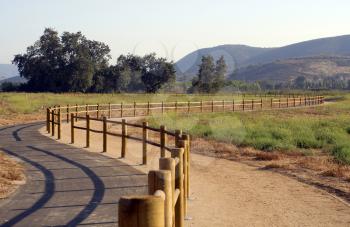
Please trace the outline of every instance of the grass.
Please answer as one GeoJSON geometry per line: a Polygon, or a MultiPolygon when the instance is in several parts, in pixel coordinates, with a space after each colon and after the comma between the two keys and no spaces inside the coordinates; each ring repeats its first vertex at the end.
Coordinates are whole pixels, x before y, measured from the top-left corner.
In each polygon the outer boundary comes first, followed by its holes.
{"type": "MultiPolygon", "coordinates": [[[[173,94],[97,94],[67,93],[63,94],[43,93],[0,93],[0,115],[6,115],[14,113],[19,114],[28,114],[37,113],[44,110],[47,107],[57,105],[64,105],[71,104],[69,105],[82,104],[94,104],[99,103],[103,104],[112,103],[118,103],[125,102],[123,103],[143,102],[178,101],[189,101],[212,100],[223,100],[242,99],[242,95],[237,94],[235,95],[195,95],[173,94]]],[[[253,96],[246,95],[246,98],[250,98],[253,96]]]]}
{"type": "Polygon", "coordinates": [[[253,147],[257,149],[269,152],[274,151],[296,151],[304,153],[306,155],[310,154],[312,150],[317,149],[332,155],[340,164],[350,164],[350,96],[348,93],[343,100],[335,103],[331,103],[318,107],[303,109],[273,111],[257,112],[235,113],[222,113],[206,114],[176,117],[170,114],[160,118],[156,117],[150,119],[152,125],[159,125],[164,124],[171,128],[180,128],[197,137],[207,138],[232,143],[236,145],[253,147]]]}

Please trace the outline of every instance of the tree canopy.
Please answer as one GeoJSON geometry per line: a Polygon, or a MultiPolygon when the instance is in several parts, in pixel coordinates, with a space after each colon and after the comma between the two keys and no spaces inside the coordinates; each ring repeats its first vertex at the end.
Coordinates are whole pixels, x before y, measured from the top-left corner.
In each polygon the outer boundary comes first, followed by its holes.
{"type": "Polygon", "coordinates": [[[169,62],[163,58],[157,58],[155,54],[150,54],[142,57],[129,54],[120,56],[115,65],[109,65],[110,57],[110,48],[104,43],[87,39],[81,32],[74,33],[64,32],[60,37],[57,31],[47,28],[42,36],[33,45],[28,47],[26,54],[19,54],[14,57],[13,63],[17,65],[21,76],[28,80],[27,84],[22,88],[29,91],[70,92],[157,92],[164,84],[175,82],[175,71],[173,62],[169,62]]]}

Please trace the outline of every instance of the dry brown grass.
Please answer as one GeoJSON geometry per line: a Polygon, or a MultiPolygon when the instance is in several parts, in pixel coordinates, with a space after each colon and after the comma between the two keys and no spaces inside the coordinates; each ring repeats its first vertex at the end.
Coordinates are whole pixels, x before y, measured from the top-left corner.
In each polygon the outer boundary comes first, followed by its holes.
{"type": "Polygon", "coordinates": [[[18,186],[24,182],[25,176],[24,178],[23,168],[22,166],[14,161],[8,157],[3,153],[0,152],[0,199],[2,199],[8,197],[18,186]]]}

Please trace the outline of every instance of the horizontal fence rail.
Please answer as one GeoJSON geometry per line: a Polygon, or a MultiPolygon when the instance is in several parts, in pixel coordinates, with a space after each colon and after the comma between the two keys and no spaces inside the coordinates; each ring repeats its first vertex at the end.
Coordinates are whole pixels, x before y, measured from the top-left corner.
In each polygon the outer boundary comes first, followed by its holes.
{"type": "Polygon", "coordinates": [[[172,131],[163,126],[158,128],[149,126],[147,121],[140,124],[127,122],[123,117],[147,116],[156,113],[163,114],[170,111],[178,114],[189,113],[251,111],[267,109],[292,108],[304,106],[320,105],[324,103],[324,97],[320,96],[313,97],[291,97],[264,99],[245,99],[228,101],[224,100],[220,101],[172,102],[145,103],[119,104],[107,104],[63,106],[55,106],[47,109],[47,132],[54,136],[57,130],[57,138],[61,140],[61,132],[62,120],[70,124],[70,135],[71,143],[75,143],[75,130],[85,131],[86,147],[90,147],[90,133],[102,134],[102,152],[107,152],[108,136],[121,137],[121,157],[126,158],[128,152],[127,145],[129,140],[142,142],[142,162],[145,166],[148,161],[148,145],[154,146],[160,149],[159,169],[148,173],[149,195],[143,196],[121,197],[119,204],[118,222],[120,227],[155,227],[159,226],[174,227],[183,227],[186,214],[190,188],[190,136],[180,130],[172,131]],[[120,126],[119,133],[109,129],[113,126],[120,126]],[[139,130],[139,134],[128,133],[128,129],[139,130]],[[149,133],[157,135],[155,140],[150,138],[149,133]],[[98,129],[92,126],[91,122],[100,125],[98,129]],[[111,120],[117,117],[123,118],[120,120],[111,120]],[[168,151],[171,157],[165,156],[168,151]],[[170,145],[169,140],[175,143],[170,145]],[[83,123],[83,126],[76,122],[83,123]]]}

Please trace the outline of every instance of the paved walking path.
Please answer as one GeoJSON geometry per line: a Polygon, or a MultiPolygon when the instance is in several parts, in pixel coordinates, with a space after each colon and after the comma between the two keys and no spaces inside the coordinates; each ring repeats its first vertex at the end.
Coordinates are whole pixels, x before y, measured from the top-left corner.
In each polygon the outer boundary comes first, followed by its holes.
{"type": "Polygon", "coordinates": [[[38,130],[43,126],[43,122],[27,124],[0,128],[0,150],[23,161],[26,171],[27,182],[10,198],[0,202],[0,226],[117,226],[117,215],[118,201],[121,195],[142,194],[147,193],[147,175],[117,160],[95,153],[87,152],[81,149],[57,142],[40,134],[38,130]]]}

